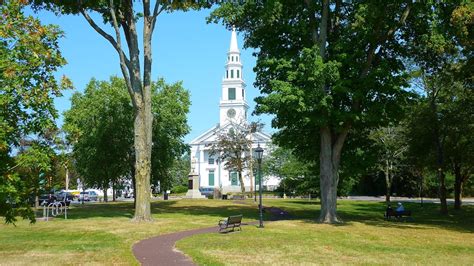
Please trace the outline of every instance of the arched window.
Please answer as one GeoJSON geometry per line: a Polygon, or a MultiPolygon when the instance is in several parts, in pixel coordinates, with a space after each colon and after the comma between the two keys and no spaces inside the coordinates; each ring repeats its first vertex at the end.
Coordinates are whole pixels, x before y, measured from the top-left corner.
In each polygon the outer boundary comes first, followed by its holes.
{"type": "Polygon", "coordinates": [[[234,78],[234,70],[232,68],[231,73],[231,78],[234,78]]]}
{"type": "Polygon", "coordinates": [[[243,90],[242,88],[242,98],[245,98],[244,88],[243,90]]]}
{"type": "Polygon", "coordinates": [[[237,78],[240,78],[240,70],[237,70],[237,78]]]}
{"type": "Polygon", "coordinates": [[[227,69],[226,72],[226,78],[228,78],[229,74],[227,69]]]}
{"type": "Polygon", "coordinates": [[[234,56],[232,56],[231,59],[232,63],[234,60],[234,56]]]}
{"type": "Polygon", "coordinates": [[[237,55],[236,57],[236,61],[238,62],[239,61],[239,57],[237,55]]]}

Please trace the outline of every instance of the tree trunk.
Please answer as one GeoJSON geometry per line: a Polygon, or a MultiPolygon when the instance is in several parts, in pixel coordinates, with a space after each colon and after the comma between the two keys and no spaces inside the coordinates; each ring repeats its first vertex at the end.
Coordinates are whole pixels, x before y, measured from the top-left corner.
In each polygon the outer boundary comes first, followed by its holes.
{"type": "Polygon", "coordinates": [[[392,182],[391,181],[390,175],[389,164],[388,160],[386,160],[386,168],[384,172],[385,176],[386,186],[386,202],[387,204],[390,203],[391,189],[392,182]]]}
{"type": "Polygon", "coordinates": [[[135,164],[133,164],[134,166],[133,165],[132,181],[133,198],[134,202],[134,210],[136,207],[136,195],[135,197],[136,189],[136,188],[135,169],[134,171],[135,167],[135,164]]]}
{"type": "Polygon", "coordinates": [[[113,202],[117,201],[116,200],[116,195],[115,182],[112,183],[113,195],[112,194],[113,198],[113,202]]]}
{"type": "Polygon", "coordinates": [[[107,189],[108,188],[104,188],[103,190],[104,196],[104,202],[108,202],[107,189]]]}
{"type": "Polygon", "coordinates": [[[151,160],[151,133],[152,135],[151,128],[151,102],[145,101],[142,107],[137,109],[134,124],[136,164],[135,169],[135,197],[136,201],[135,212],[133,220],[137,222],[144,221],[151,221],[150,194],[150,182],[151,160]],[[146,104],[150,104],[150,107],[144,108],[146,104]]]}
{"type": "Polygon", "coordinates": [[[35,192],[35,209],[37,210],[39,207],[39,198],[37,194],[37,192],[35,192]]]}
{"type": "Polygon", "coordinates": [[[343,147],[336,144],[334,148],[332,144],[331,132],[328,127],[325,127],[320,130],[320,143],[321,147],[320,156],[320,179],[321,201],[321,212],[318,221],[322,223],[337,223],[342,222],[337,216],[337,187],[339,179],[338,173],[340,148],[343,147]]]}
{"type": "Polygon", "coordinates": [[[462,194],[463,178],[461,172],[461,166],[460,168],[459,164],[455,163],[454,166],[455,181],[454,188],[454,197],[455,201],[454,205],[454,209],[461,209],[462,201],[462,194]]]}
{"type": "Polygon", "coordinates": [[[430,106],[432,113],[434,125],[433,123],[433,133],[435,141],[436,149],[436,158],[437,158],[436,162],[437,172],[439,183],[440,212],[442,214],[448,214],[448,210],[447,206],[445,178],[444,163],[444,158],[443,145],[441,139],[440,131],[436,101],[436,97],[433,92],[432,98],[430,104],[430,106]]]}
{"type": "Polygon", "coordinates": [[[441,204],[440,213],[443,214],[448,214],[447,201],[447,193],[445,181],[445,173],[442,169],[438,169],[438,176],[440,184],[439,188],[440,206],[441,204]]]}
{"type": "Polygon", "coordinates": [[[242,172],[240,171],[238,172],[240,185],[241,187],[241,192],[243,196],[245,192],[245,186],[244,181],[242,176],[242,172]]]}

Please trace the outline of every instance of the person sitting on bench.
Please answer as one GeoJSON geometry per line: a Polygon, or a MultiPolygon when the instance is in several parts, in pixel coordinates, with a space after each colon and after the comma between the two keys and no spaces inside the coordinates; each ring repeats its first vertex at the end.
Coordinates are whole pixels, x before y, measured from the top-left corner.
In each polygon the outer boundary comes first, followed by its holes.
{"type": "Polygon", "coordinates": [[[393,210],[390,204],[388,204],[386,210],[385,217],[387,217],[387,218],[393,214],[393,210]]]}
{"type": "Polygon", "coordinates": [[[399,217],[400,216],[405,212],[405,209],[401,202],[398,202],[398,207],[396,209],[396,213],[399,217]]]}

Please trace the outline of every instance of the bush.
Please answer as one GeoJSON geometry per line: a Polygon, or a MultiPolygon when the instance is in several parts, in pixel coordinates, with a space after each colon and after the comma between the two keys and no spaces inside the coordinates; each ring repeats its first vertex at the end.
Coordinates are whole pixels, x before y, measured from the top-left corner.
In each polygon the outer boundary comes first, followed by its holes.
{"type": "Polygon", "coordinates": [[[185,193],[189,190],[188,189],[186,186],[180,185],[176,185],[178,186],[174,186],[171,191],[173,191],[171,192],[177,194],[181,193],[185,193]]]}

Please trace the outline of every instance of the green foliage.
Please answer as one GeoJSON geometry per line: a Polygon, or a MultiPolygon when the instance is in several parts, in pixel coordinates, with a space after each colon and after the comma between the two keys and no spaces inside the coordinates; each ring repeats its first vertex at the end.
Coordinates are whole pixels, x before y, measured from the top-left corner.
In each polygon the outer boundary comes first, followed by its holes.
{"type": "Polygon", "coordinates": [[[172,187],[179,186],[183,186],[187,187],[188,185],[188,176],[190,172],[191,168],[191,163],[189,155],[189,149],[184,155],[176,159],[169,169],[170,181],[172,187]]]}
{"type": "MultiPolygon", "coordinates": [[[[108,188],[111,183],[117,183],[122,178],[128,178],[134,174],[133,165],[135,159],[133,145],[133,124],[134,114],[132,105],[123,79],[111,76],[110,81],[101,81],[91,80],[87,86],[83,94],[77,93],[72,96],[72,108],[66,112],[64,129],[68,132],[68,137],[74,145],[74,156],[76,167],[87,185],[91,187],[108,188]]],[[[163,188],[168,188],[180,171],[172,168],[175,163],[188,148],[183,141],[183,136],[189,132],[186,117],[190,104],[188,92],[182,88],[181,83],[167,84],[162,79],[152,84],[152,111],[154,119],[153,127],[152,168],[152,179],[154,183],[160,182],[163,188]]]]}
{"type": "Polygon", "coordinates": [[[189,157],[184,158],[180,157],[189,150],[188,145],[184,143],[183,139],[185,135],[189,133],[190,129],[187,123],[187,113],[189,112],[190,100],[189,92],[182,87],[182,82],[171,84],[167,84],[161,79],[153,84],[152,97],[153,129],[152,168],[152,182],[156,184],[159,180],[162,189],[167,189],[171,188],[172,184],[180,183],[183,178],[187,178],[190,166],[189,157]]]}
{"type": "Polygon", "coordinates": [[[298,156],[318,164],[320,141],[320,127],[330,127],[334,137],[348,128],[352,129],[351,133],[357,134],[357,130],[376,127],[398,118],[403,114],[401,106],[412,96],[403,88],[408,86],[407,77],[401,58],[408,55],[401,37],[406,28],[399,26],[402,14],[406,8],[406,4],[399,1],[384,5],[372,2],[337,3],[336,9],[331,9],[331,17],[338,21],[329,25],[325,58],[321,58],[319,45],[313,37],[320,30],[315,18],[321,18],[321,7],[316,4],[308,7],[304,1],[281,1],[258,2],[250,1],[242,5],[224,4],[213,12],[209,20],[216,22],[221,21],[228,26],[234,25],[245,34],[245,45],[256,49],[257,65],[255,69],[257,76],[255,84],[265,96],[257,97],[257,113],[267,113],[275,115],[271,125],[281,130],[274,135],[278,145],[298,150],[298,156]],[[393,37],[390,32],[393,27],[400,31],[400,35],[393,37]]]}
{"type": "Polygon", "coordinates": [[[42,25],[39,20],[29,16],[25,16],[22,10],[23,6],[22,1],[5,1],[0,7],[0,215],[5,215],[7,223],[15,222],[15,216],[20,215],[34,221],[33,215],[29,207],[28,197],[27,193],[30,188],[18,173],[19,167],[44,167],[34,164],[44,161],[43,152],[35,147],[27,150],[17,158],[11,158],[13,151],[17,151],[21,140],[28,136],[36,136],[40,138],[46,135],[55,128],[55,121],[57,114],[53,101],[54,97],[61,96],[61,90],[72,87],[71,83],[67,78],[63,77],[60,84],[55,77],[55,72],[66,63],[58,48],[58,39],[64,35],[55,25],[42,25]]]}
{"type": "Polygon", "coordinates": [[[83,94],[78,92],[73,95],[71,109],[64,113],[65,120],[64,129],[68,132],[70,141],[74,144],[74,156],[76,166],[86,185],[103,189],[108,188],[111,182],[117,182],[120,177],[130,173],[131,148],[133,141],[133,110],[123,80],[116,77],[111,77],[110,82],[91,80],[87,86],[83,94]]]}
{"type": "MultiPolygon", "coordinates": [[[[416,96],[408,90],[410,79],[409,74],[415,66],[422,66],[428,74],[438,71],[457,54],[463,58],[459,74],[472,77],[472,71],[468,74],[468,64],[472,48],[468,29],[472,22],[472,6],[464,1],[436,2],[410,1],[393,1],[382,4],[376,1],[327,1],[328,23],[325,27],[325,5],[312,1],[297,1],[276,0],[272,1],[248,1],[243,4],[225,3],[213,12],[208,20],[212,22],[221,22],[228,27],[235,26],[244,33],[245,46],[256,49],[257,64],[254,70],[257,76],[255,84],[264,96],[256,98],[257,112],[275,115],[271,125],[281,130],[273,136],[279,146],[298,151],[297,156],[313,163],[329,173],[328,168],[337,173],[326,180],[324,184],[338,184],[338,172],[345,188],[350,189],[360,175],[370,167],[366,162],[358,163],[360,159],[367,158],[369,163],[376,161],[370,150],[371,143],[366,140],[369,130],[395,123],[403,118],[407,104],[416,96]],[[337,157],[342,148],[341,168],[337,157]],[[320,165],[318,158],[324,161],[324,165],[320,165]]],[[[323,191],[335,191],[331,188],[323,191]]]]}
{"type": "Polygon", "coordinates": [[[177,186],[173,186],[171,190],[172,192],[173,193],[178,194],[182,193],[186,193],[188,191],[188,187],[183,185],[175,185],[177,186]]]}
{"type": "Polygon", "coordinates": [[[314,166],[310,163],[301,160],[294,155],[292,151],[281,147],[277,147],[271,151],[268,157],[264,158],[262,169],[264,175],[272,175],[280,178],[280,185],[279,189],[289,195],[298,195],[319,194],[319,180],[314,166]]]}

